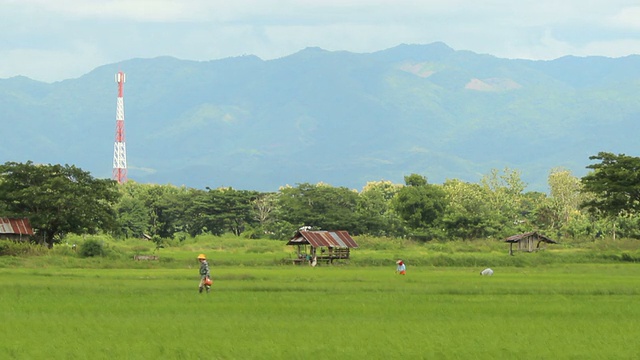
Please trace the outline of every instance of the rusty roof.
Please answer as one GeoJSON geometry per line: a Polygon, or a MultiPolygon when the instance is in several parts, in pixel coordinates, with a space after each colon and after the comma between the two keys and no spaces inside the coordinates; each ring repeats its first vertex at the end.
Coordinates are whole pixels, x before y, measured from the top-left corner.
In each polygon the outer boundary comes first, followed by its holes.
{"type": "Polygon", "coordinates": [[[549,243],[557,243],[557,242],[545,236],[534,231],[535,232],[530,232],[514,235],[509,237],[505,239],[505,242],[515,243],[525,238],[532,237],[534,237],[542,241],[549,243]]]}
{"type": "Polygon", "coordinates": [[[298,245],[309,244],[314,247],[323,247],[346,248],[358,248],[357,244],[349,234],[347,231],[298,231],[289,241],[286,245],[298,245]]]}
{"type": "Polygon", "coordinates": [[[29,221],[27,218],[12,218],[0,217],[0,234],[9,234],[30,235],[34,235],[33,230],[29,221]]]}

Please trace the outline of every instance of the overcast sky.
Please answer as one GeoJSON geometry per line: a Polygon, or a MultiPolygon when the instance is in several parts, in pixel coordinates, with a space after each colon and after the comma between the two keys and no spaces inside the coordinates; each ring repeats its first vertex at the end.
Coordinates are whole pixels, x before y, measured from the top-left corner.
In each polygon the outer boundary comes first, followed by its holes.
{"type": "Polygon", "coordinates": [[[457,50],[466,50],[508,58],[552,59],[567,55],[585,56],[594,55],[617,57],[640,53],[640,0],[313,0],[47,0],[0,0],[0,79],[21,75],[47,82],[79,77],[99,66],[133,58],[150,58],[167,55],[187,60],[209,60],[252,54],[266,60],[286,56],[310,46],[355,52],[373,52],[403,44],[425,44],[440,41],[457,50]]]}

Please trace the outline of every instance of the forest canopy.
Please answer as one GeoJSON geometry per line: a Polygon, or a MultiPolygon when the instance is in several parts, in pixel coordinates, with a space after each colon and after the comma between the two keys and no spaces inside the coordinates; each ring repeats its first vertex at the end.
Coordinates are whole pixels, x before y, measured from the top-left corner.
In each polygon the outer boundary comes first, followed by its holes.
{"type": "Polygon", "coordinates": [[[580,180],[567,169],[553,168],[548,175],[549,193],[527,192],[518,170],[506,168],[502,170],[493,169],[482,177],[478,184],[452,179],[439,184],[430,184],[426,176],[415,174],[405,175],[405,184],[397,184],[384,180],[367,182],[360,191],[322,183],[314,184],[306,183],[281,187],[276,193],[233,189],[229,187],[198,189],[170,185],[142,184],[131,180],[121,185],[112,180],[94,178],[87,172],[74,166],[8,162],[0,166],[0,217],[29,217],[36,234],[34,241],[51,244],[61,241],[66,233],[82,234],[105,233],[118,238],[143,237],[178,239],[204,234],[220,235],[229,233],[250,238],[288,239],[295,230],[303,226],[326,230],[346,230],[355,235],[364,235],[411,238],[421,240],[468,240],[482,238],[501,238],[528,231],[542,231],[554,237],[592,238],[616,231],[618,236],[640,238],[638,210],[640,205],[640,158],[603,152],[589,158],[600,162],[587,167],[592,170],[580,180]]]}

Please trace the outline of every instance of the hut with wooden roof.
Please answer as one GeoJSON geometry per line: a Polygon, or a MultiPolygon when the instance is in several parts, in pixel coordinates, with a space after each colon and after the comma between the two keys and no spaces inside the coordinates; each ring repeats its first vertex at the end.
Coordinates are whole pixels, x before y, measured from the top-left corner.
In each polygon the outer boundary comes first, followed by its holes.
{"type": "Polygon", "coordinates": [[[34,234],[33,230],[29,221],[28,218],[16,218],[0,217],[0,239],[10,240],[17,241],[28,241],[34,234]]]}
{"type": "Polygon", "coordinates": [[[300,264],[307,261],[310,265],[314,266],[320,261],[324,261],[331,264],[335,260],[348,260],[350,257],[350,249],[358,248],[358,244],[352,238],[347,231],[310,231],[303,228],[297,231],[291,239],[286,243],[296,247],[296,258],[293,260],[294,264],[300,264]]]}
{"type": "Polygon", "coordinates": [[[505,242],[510,243],[509,254],[513,256],[513,245],[517,243],[517,251],[523,251],[530,252],[539,251],[541,243],[550,244],[557,244],[557,242],[548,237],[538,233],[534,231],[515,235],[509,237],[505,239],[505,242]]]}

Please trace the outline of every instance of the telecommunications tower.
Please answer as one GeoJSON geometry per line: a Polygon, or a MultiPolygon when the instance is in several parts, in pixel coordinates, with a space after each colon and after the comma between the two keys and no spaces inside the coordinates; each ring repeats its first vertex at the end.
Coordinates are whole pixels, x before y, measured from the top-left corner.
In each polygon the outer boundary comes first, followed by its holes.
{"type": "Polygon", "coordinates": [[[124,119],[124,101],[123,97],[125,77],[125,73],[119,71],[115,76],[115,80],[118,85],[118,91],[116,115],[116,130],[114,146],[113,165],[113,180],[116,180],[120,184],[127,182],[127,173],[126,150],[125,142],[124,119]]]}

